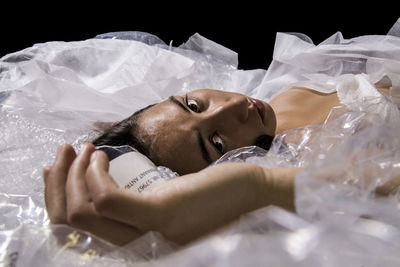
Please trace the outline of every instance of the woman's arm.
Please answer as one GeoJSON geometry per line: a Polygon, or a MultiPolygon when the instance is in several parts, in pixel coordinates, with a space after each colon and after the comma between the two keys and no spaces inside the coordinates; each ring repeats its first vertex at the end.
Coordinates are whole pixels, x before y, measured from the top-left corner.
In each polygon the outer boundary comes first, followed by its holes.
{"type": "MultiPolygon", "coordinates": [[[[293,178],[298,169],[264,169],[256,165],[244,163],[227,163],[207,168],[199,172],[179,177],[169,181],[148,192],[138,193],[126,189],[118,188],[112,178],[108,173],[108,157],[101,151],[94,152],[93,145],[87,145],[71,165],[67,180],[85,181],[91,205],[92,212],[101,218],[114,221],[131,227],[141,233],[151,230],[160,232],[167,238],[178,243],[186,243],[220,227],[236,219],[242,214],[270,204],[277,205],[292,210],[294,209],[294,199],[293,178]],[[82,166],[81,171],[75,171],[74,165],[82,166]]],[[[67,186],[66,190],[71,192],[66,196],[67,202],[71,202],[70,210],[76,210],[75,218],[85,217],[88,211],[84,209],[74,208],[74,202],[69,200],[85,193],[77,191],[73,193],[67,186]]],[[[88,226],[83,219],[82,224],[77,226],[96,234],[104,230],[92,224],[88,226]]]]}

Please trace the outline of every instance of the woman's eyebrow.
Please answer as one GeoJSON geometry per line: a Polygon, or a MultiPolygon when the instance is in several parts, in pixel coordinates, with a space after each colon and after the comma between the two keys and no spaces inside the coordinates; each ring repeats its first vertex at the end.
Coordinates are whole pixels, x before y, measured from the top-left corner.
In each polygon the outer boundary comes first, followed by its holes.
{"type": "Polygon", "coordinates": [[[184,105],[173,96],[170,96],[169,99],[171,102],[177,105],[185,111],[185,112],[190,113],[190,110],[184,105]]]}
{"type": "Polygon", "coordinates": [[[210,164],[214,161],[212,161],[204,142],[200,132],[197,130],[196,130],[198,142],[201,150],[203,159],[209,164],[210,164]]]}

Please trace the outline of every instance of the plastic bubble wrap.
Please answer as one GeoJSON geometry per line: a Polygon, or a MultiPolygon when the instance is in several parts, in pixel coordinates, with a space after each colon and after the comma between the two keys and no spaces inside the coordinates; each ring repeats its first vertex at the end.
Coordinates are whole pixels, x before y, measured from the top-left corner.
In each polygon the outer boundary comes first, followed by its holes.
{"type": "Polygon", "coordinates": [[[156,36],[135,32],[108,33],[89,40],[74,42],[51,42],[37,45],[3,57],[0,62],[0,247],[0,262],[6,266],[302,266],[400,266],[400,191],[394,187],[387,198],[376,193],[376,188],[395,178],[400,176],[400,125],[394,113],[393,105],[398,104],[400,83],[399,61],[400,38],[391,30],[392,35],[361,37],[346,41],[339,32],[319,45],[314,45],[310,39],[300,34],[278,34],[273,61],[267,70],[238,70],[236,53],[197,34],[179,47],[168,46],[156,36]],[[364,98],[351,108],[345,105],[334,108],[325,123],[290,130],[277,135],[270,150],[266,151],[256,147],[248,147],[229,152],[214,164],[247,161],[267,168],[280,167],[300,167],[304,169],[296,176],[296,214],[271,205],[244,215],[235,223],[182,248],[166,240],[157,233],[151,232],[123,247],[116,247],[89,234],[66,226],[49,226],[43,198],[42,167],[52,164],[58,145],[69,142],[77,150],[82,143],[92,138],[102,123],[121,119],[146,105],[160,101],[172,94],[180,94],[199,88],[213,88],[238,92],[267,101],[293,84],[329,92],[335,91],[344,76],[365,73],[372,82],[388,82],[392,84],[391,97],[374,96],[364,98]],[[370,112],[381,105],[390,107],[378,112],[370,112]]]}

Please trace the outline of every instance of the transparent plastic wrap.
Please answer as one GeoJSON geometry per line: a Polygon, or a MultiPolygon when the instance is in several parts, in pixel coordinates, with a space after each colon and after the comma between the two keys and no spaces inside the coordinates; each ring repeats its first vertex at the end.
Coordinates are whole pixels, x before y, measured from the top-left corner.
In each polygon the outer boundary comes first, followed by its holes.
{"type": "MultiPolygon", "coordinates": [[[[0,218],[1,242],[0,263],[25,267],[29,261],[41,266],[85,266],[89,263],[100,266],[107,265],[149,264],[165,253],[175,251],[177,246],[165,240],[158,233],[150,233],[124,248],[115,247],[90,235],[65,226],[61,228],[50,226],[45,207],[42,168],[52,164],[59,144],[70,143],[77,152],[83,143],[94,139],[103,124],[123,119],[144,106],[158,102],[172,95],[182,94],[197,88],[213,88],[251,91],[260,83],[265,70],[240,71],[236,69],[237,56],[234,52],[199,35],[195,35],[196,51],[190,49],[191,39],[181,48],[145,44],[142,40],[96,39],[74,42],[48,42],[5,56],[0,61],[0,178],[0,218]],[[78,236],[80,241],[70,246],[72,240],[78,236]]],[[[158,173],[166,180],[177,176],[165,167],[157,166],[158,173]]]]}
{"type": "MultiPolygon", "coordinates": [[[[34,265],[47,266],[302,266],[400,266],[400,233],[399,190],[389,190],[386,197],[381,196],[380,186],[400,176],[400,126],[396,117],[390,114],[397,111],[400,80],[398,67],[399,36],[371,36],[345,40],[339,33],[317,46],[302,35],[278,34],[273,63],[268,70],[237,70],[237,54],[197,34],[180,47],[149,45],[135,39],[118,40],[117,34],[103,34],[104,39],[94,39],[77,42],[52,42],[41,44],[3,57],[0,62],[0,225],[0,261],[3,265],[20,266],[34,265]],[[296,214],[271,206],[243,215],[238,221],[187,246],[181,247],[166,240],[158,233],[150,232],[123,247],[117,247],[84,232],[65,226],[49,226],[43,200],[42,168],[51,164],[58,146],[69,142],[77,151],[83,142],[90,140],[96,135],[96,125],[122,119],[141,107],[161,100],[172,94],[181,94],[194,89],[207,87],[238,92],[267,101],[274,95],[287,89],[288,84],[304,85],[325,92],[333,92],[344,77],[357,80],[358,73],[366,73],[371,83],[386,81],[391,83],[390,97],[368,95],[360,99],[356,107],[344,104],[333,109],[325,123],[286,131],[276,136],[270,151],[265,151],[256,147],[248,147],[229,152],[216,163],[247,161],[266,167],[299,167],[304,169],[296,176],[296,214]],[[382,112],[375,112],[374,107],[383,106],[382,112]]],[[[156,166],[169,179],[176,175],[169,170],[156,166]]]]}
{"type": "Polygon", "coordinates": [[[0,232],[0,240],[3,245],[3,248],[0,254],[1,258],[1,263],[5,266],[111,266],[151,266],[153,261],[174,251],[177,247],[173,244],[162,238],[158,233],[150,232],[139,238],[136,242],[124,247],[117,247],[93,236],[88,233],[81,231],[62,225],[55,225],[47,227],[35,227],[28,224],[24,224],[11,231],[4,231],[0,232]]]}
{"type": "Polygon", "coordinates": [[[301,33],[277,33],[272,61],[262,82],[253,97],[268,100],[283,91],[289,89],[293,86],[306,87],[324,93],[331,93],[337,91],[338,76],[349,74],[366,74],[372,83],[391,84],[391,96],[395,104],[400,105],[400,89],[399,70],[400,56],[398,48],[400,44],[400,33],[398,29],[399,19],[386,35],[369,35],[361,36],[350,39],[345,39],[341,32],[337,32],[316,46],[309,37],[301,33]]]}
{"type": "Polygon", "coordinates": [[[377,115],[359,111],[349,111],[343,107],[337,107],[324,124],[309,126],[284,132],[276,137],[272,146],[268,152],[255,147],[242,148],[226,154],[218,163],[231,162],[250,162],[269,168],[278,167],[301,167],[305,169],[296,175],[296,215],[275,207],[270,207],[242,217],[242,222],[232,227],[212,241],[223,251],[228,250],[227,258],[214,255],[218,264],[233,266],[254,265],[275,266],[397,266],[400,262],[398,252],[400,248],[400,191],[398,187],[400,176],[400,125],[387,123],[377,115]],[[397,186],[390,186],[382,190],[382,186],[397,179],[397,186]]]}
{"type": "Polygon", "coordinates": [[[146,32],[134,31],[124,31],[120,32],[112,32],[96,35],[95,38],[100,39],[112,39],[127,40],[138,41],[149,45],[153,45],[166,46],[165,42],[162,40],[157,36],[146,32]]]}

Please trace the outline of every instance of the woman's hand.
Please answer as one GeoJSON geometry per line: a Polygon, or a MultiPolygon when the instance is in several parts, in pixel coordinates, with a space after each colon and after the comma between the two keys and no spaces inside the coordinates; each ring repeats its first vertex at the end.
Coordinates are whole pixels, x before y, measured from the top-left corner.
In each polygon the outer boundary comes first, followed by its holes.
{"type": "MultiPolygon", "coordinates": [[[[55,207],[48,205],[49,213],[54,214],[54,218],[63,218],[62,214],[66,213],[67,223],[106,238],[104,232],[109,232],[121,224],[136,229],[138,234],[151,230],[161,232],[167,239],[180,243],[186,243],[232,221],[245,213],[270,204],[274,204],[290,209],[294,209],[293,198],[293,178],[298,169],[275,169],[267,170],[253,164],[241,163],[227,163],[207,168],[199,172],[179,177],[169,181],[150,191],[138,193],[125,189],[119,188],[108,173],[108,157],[101,151],[94,151],[94,147],[88,143],[74,161],[66,152],[64,159],[68,164],[59,163],[62,159],[57,159],[46,179],[49,183],[50,174],[55,166],[59,166],[59,171],[53,175],[54,179],[59,179],[61,184],[69,164],[73,160],[71,167],[69,168],[66,189],[66,212],[59,212],[54,210],[63,206],[62,201],[55,207]],[[99,223],[90,223],[88,217],[99,223]]],[[[64,191],[59,186],[54,190],[64,191]]],[[[46,195],[51,195],[48,187],[46,195]]],[[[125,232],[117,229],[119,233],[125,232]]]]}
{"type": "Polygon", "coordinates": [[[51,167],[45,168],[43,173],[45,185],[45,202],[49,217],[52,224],[67,224],[76,228],[88,231],[110,242],[120,245],[125,244],[140,236],[143,233],[139,231],[135,227],[101,216],[96,210],[87,187],[85,179],[86,171],[89,164],[90,155],[94,150],[93,146],[89,146],[85,149],[77,156],[73,148],[69,145],[64,145],[59,148],[54,164],[51,167]]]}

